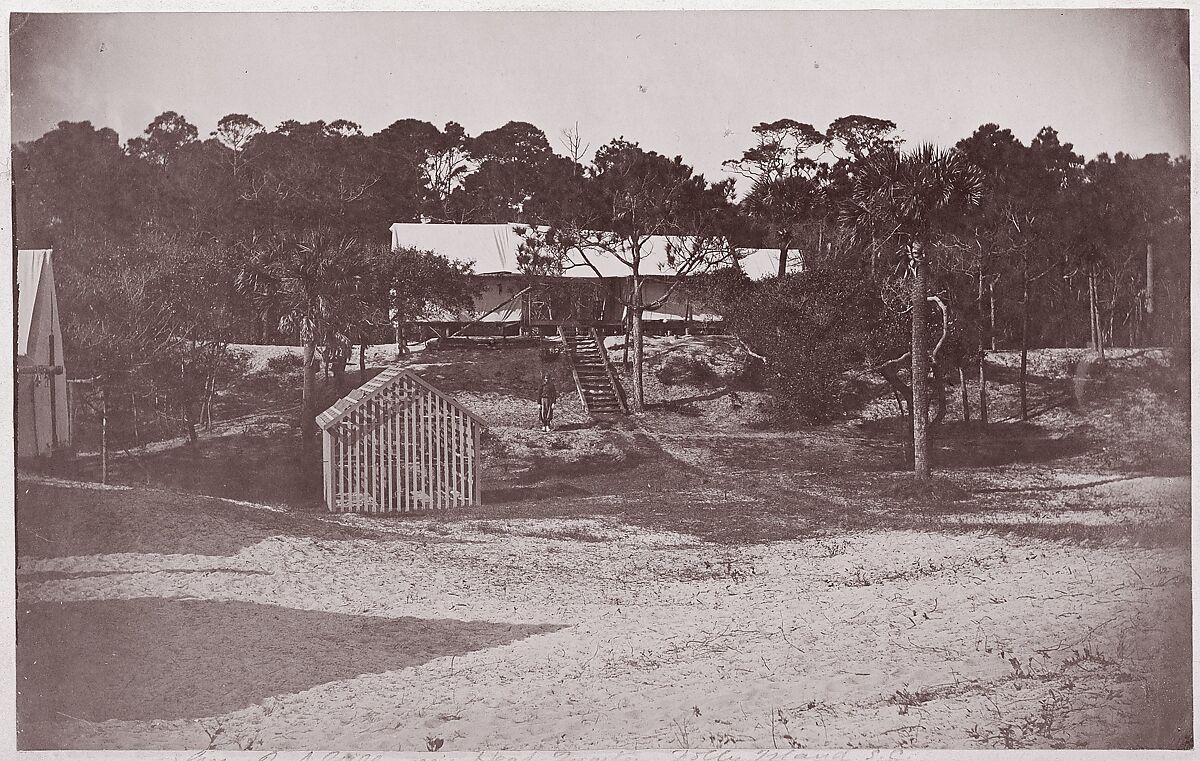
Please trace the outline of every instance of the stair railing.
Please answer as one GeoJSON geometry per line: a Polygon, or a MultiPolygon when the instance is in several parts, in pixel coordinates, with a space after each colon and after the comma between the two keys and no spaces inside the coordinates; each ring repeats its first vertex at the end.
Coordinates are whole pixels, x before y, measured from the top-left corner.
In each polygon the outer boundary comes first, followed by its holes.
{"type": "Polygon", "coordinates": [[[590,333],[603,362],[604,367],[618,403],[623,413],[628,415],[629,411],[623,388],[610,362],[603,339],[596,327],[591,327],[590,333]]]}
{"type": "Polygon", "coordinates": [[[574,381],[585,413],[591,416],[591,409],[585,394],[578,371],[574,345],[568,340],[564,326],[560,323],[557,328],[560,339],[562,341],[571,369],[574,381]]]}

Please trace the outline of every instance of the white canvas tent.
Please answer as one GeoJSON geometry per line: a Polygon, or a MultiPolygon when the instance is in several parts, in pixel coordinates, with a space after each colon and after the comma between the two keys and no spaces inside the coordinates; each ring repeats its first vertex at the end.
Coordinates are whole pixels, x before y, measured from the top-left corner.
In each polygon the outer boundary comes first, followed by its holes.
{"type": "MultiPolygon", "coordinates": [[[[408,248],[434,252],[452,259],[471,263],[477,275],[489,276],[489,282],[475,302],[475,312],[484,316],[481,322],[511,324],[522,321],[525,302],[513,298],[525,285],[516,277],[521,273],[517,258],[523,238],[517,231],[531,227],[517,223],[495,224],[457,224],[395,223],[390,228],[392,249],[408,248]]],[[[572,252],[561,273],[561,277],[597,280],[615,280],[628,277],[631,273],[626,265],[607,252],[587,250],[587,264],[578,252],[572,252]]],[[[680,298],[658,310],[648,310],[643,317],[648,321],[687,321],[710,322],[720,319],[701,306],[687,302],[685,294],[680,293],[680,298]]],[[[642,275],[672,277],[677,271],[668,264],[670,241],[666,236],[652,236],[643,249],[642,275]]],[[[759,279],[776,274],[779,253],[777,249],[738,249],[739,263],[751,278],[759,279]]],[[[647,283],[646,297],[651,300],[666,292],[667,284],[661,282],[647,283]]]]}
{"type": "Polygon", "coordinates": [[[51,254],[51,250],[23,250],[18,252],[16,279],[17,294],[16,398],[17,416],[16,423],[17,457],[23,458],[47,454],[70,443],[71,430],[62,339],[51,254]]]}
{"type": "MultiPolygon", "coordinates": [[[[514,223],[498,224],[442,224],[396,223],[391,228],[392,249],[405,248],[432,251],[452,259],[471,262],[476,274],[516,274],[520,272],[516,257],[523,238],[516,231],[531,226],[514,223]]],[[[587,250],[587,260],[596,268],[588,267],[578,252],[572,252],[562,272],[563,277],[596,278],[596,269],[603,278],[617,278],[630,276],[629,268],[610,254],[596,250],[587,250]]],[[[666,236],[651,236],[643,249],[642,274],[671,276],[677,273],[668,262],[670,239],[666,236]]],[[[776,274],[779,249],[739,249],[740,264],[747,274],[756,279],[776,274]]]]}

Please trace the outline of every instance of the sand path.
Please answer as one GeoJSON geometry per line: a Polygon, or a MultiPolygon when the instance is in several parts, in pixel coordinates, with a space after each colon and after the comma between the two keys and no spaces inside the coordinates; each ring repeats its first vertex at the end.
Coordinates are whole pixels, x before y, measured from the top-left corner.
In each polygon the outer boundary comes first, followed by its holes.
{"type": "MultiPolygon", "coordinates": [[[[1185,550],[1117,547],[1098,549],[980,534],[873,532],[745,547],[712,546],[678,534],[649,532],[602,520],[494,521],[486,533],[471,525],[414,520],[392,525],[394,539],[366,541],[271,536],[229,557],[129,553],[63,558],[22,558],[18,578],[20,607],[156,598],[208,602],[218,618],[223,605],[253,604],[372,620],[414,619],[393,649],[427,648],[429,659],[379,670],[348,662],[352,673],[204,716],[187,715],[162,704],[158,713],[136,718],[105,718],[103,705],[91,716],[24,722],[27,740],[78,748],[263,747],[422,750],[428,737],[443,739],[446,750],[525,748],[877,746],[1098,746],[1136,742],[1169,676],[1173,647],[1187,633],[1188,564],[1185,550]],[[454,622],[487,622],[504,630],[437,655],[454,622]],[[543,537],[556,530],[582,531],[601,541],[565,541],[543,537]]],[[[200,684],[234,673],[266,682],[294,656],[285,649],[248,649],[227,632],[221,645],[179,653],[184,674],[200,684]]],[[[337,648],[333,637],[319,622],[309,630],[321,648],[337,648]]]]}

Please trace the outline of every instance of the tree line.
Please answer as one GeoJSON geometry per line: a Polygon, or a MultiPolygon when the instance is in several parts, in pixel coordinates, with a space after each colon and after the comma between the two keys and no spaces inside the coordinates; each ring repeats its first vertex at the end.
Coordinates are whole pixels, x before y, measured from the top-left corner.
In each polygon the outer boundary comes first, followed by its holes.
{"type": "MultiPolygon", "coordinates": [[[[235,342],[298,343],[304,347],[305,429],[310,432],[317,356],[340,378],[354,345],[436,309],[461,310],[474,295],[469,266],[426,252],[391,252],[385,235],[394,222],[525,223],[522,268],[541,273],[600,248],[621,259],[631,277],[624,295],[634,359],[634,408],[642,406],[641,314],[659,303],[645,296],[643,259],[651,236],[667,236],[673,265],[682,277],[673,286],[702,290],[799,413],[818,418],[836,412],[841,370],[864,361],[892,383],[901,407],[920,428],[929,403],[925,386],[968,369],[986,378],[986,351],[1001,348],[1181,344],[1188,340],[1188,160],[1165,155],[1081,157],[1048,126],[1026,144],[1006,129],[988,123],[946,150],[923,145],[906,150],[892,121],[855,114],[822,128],[788,118],[752,126],[746,150],[725,162],[730,177],[712,182],[685,163],[619,137],[592,150],[573,128],[552,139],[534,125],[515,121],[472,137],[459,124],[402,119],[369,136],[353,121],[284,122],[270,130],[247,114],[226,115],[206,138],[181,115],[168,111],[123,144],[114,130],[65,121],[39,139],[14,146],[15,240],[20,248],[54,248],[72,373],[95,376],[99,388],[154,387],[192,436],[221,374],[232,371],[228,345],[235,342]],[[737,258],[744,247],[779,249],[778,277],[754,284],[737,273],[737,258]]],[[[977,414],[986,423],[986,391],[977,414]]]]}

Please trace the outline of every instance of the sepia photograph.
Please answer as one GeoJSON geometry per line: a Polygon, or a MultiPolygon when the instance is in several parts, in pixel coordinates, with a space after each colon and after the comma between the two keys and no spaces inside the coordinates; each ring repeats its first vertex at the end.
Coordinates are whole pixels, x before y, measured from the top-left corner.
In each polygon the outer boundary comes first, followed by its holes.
{"type": "Polygon", "coordinates": [[[901,756],[926,750],[1015,751],[1042,759],[1085,750],[1193,750],[1190,10],[1177,8],[394,10],[71,12],[8,12],[11,229],[13,569],[11,734],[17,751],[155,751],[167,758],[319,758],[541,751],[712,758],[901,756]]]}

